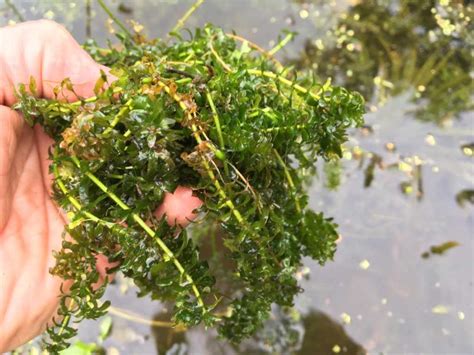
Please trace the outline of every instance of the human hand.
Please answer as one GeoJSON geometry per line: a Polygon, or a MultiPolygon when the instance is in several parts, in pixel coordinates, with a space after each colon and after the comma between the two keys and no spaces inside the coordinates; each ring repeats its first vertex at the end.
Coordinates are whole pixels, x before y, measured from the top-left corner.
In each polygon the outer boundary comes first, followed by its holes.
{"type": "MultiPolygon", "coordinates": [[[[92,96],[94,86],[104,67],[94,62],[63,27],[51,21],[34,21],[0,29],[0,335],[0,352],[15,348],[42,332],[56,312],[61,279],[52,276],[48,269],[56,264],[51,250],[60,250],[65,218],[50,196],[52,179],[49,173],[48,149],[52,141],[39,126],[29,127],[18,113],[9,108],[16,100],[13,90],[21,83],[28,84],[31,76],[36,79],[38,95],[52,98],[54,87],[67,77],[73,82],[75,92],[82,97],[92,96]]],[[[200,199],[193,197],[190,189],[179,187],[174,194],[167,194],[162,206],[156,211],[159,215],[166,213],[169,222],[183,223],[194,215],[192,211],[201,205],[200,199]]],[[[105,274],[106,261],[99,258],[98,269],[105,274]]]]}

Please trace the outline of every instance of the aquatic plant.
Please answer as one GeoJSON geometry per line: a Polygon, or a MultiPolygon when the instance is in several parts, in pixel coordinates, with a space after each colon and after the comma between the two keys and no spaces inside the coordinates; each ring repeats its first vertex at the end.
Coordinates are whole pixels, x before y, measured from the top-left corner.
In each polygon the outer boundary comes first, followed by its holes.
{"type": "Polygon", "coordinates": [[[334,77],[338,83],[350,89],[359,91],[367,101],[376,105],[382,104],[390,97],[398,95],[409,90],[413,92],[412,99],[420,104],[415,113],[416,118],[440,124],[473,108],[471,94],[474,86],[471,76],[471,50],[474,40],[470,29],[474,11],[474,7],[471,2],[458,0],[444,1],[431,0],[427,1],[403,0],[396,2],[385,0],[365,0],[351,7],[347,13],[343,13],[326,38],[320,38],[306,42],[304,52],[293,62],[299,70],[309,69],[323,77],[334,77]]]}
{"type": "Polygon", "coordinates": [[[362,125],[364,102],[359,94],[297,73],[282,65],[271,56],[283,45],[268,53],[248,41],[209,25],[181,35],[182,20],[167,39],[147,39],[137,31],[131,32],[115,18],[121,30],[117,35],[122,47],[101,48],[92,40],[83,46],[95,60],[109,67],[116,80],[111,83],[105,72],[97,83],[94,97],[68,102],[62,100],[64,91],[75,92],[67,77],[56,90],[56,98],[51,100],[35,97],[35,82],[19,87],[17,107],[30,125],[40,125],[56,141],[50,152],[51,172],[54,176],[54,198],[69,218],[61,249],[55,253],[56,264],[51,273],[72,284],[62,293],[58,315],[45,340],[48,350],[55,353],[68,346],[68,341],[78,332],[73,324],[84,319],[96,319],[106,313],[110,302],[101,300],[109,281],[98,287],[99,273],[95,267],[97,254],[106,255],[112,266],[107,273],[121,272],[136,283],[140,295],[174,303],[172,321],[179,325],[216,327],[222,336],[235,343],[255,333],[269,316],[272,304],[291,306],[295,295],[301,291],[295,276],[306,255],[322,264],[333,257],[338,236],[335,222],[309,209],[306,182],[318,159],[330,160],[339,159],[347,128],[362,125]],[[216,280],[218,273],[199,253],[206,233],[197,240],[185,228],[167,223],[166,218],[155,213],[167,192],[172,192],[179,186],[189,186],[203,202],[192,228],[205,230],[210,225],[218,225],[222,231],[223,256],[230,261],[230,290],[223,291],[216,280]]]}

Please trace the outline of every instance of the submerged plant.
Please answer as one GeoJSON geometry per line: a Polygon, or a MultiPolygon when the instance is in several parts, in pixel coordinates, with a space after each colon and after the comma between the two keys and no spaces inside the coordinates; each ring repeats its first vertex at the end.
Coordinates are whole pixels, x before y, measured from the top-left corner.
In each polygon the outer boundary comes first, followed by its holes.
{"type": "Polygon", "coordinates": [[[338,19],[326,38],[315,41],[307,40],[304,51],[295,63],[299,69],[311,68],[320,75],[333,77],[342,85],[360,92],[369,103],[382,104],[390,97],[395,96],[413,89],[413,101],[418,102],[419,106],[415,112],[415,117],[423,121],[428,121],[440,124],[465,112],[473,109],[471,94],[474,86],[471,75],[472,71],[472,55],[471,50],[474,40],[471,28],[474,9],[472,2],[460,0],[443,1],[435,0],[420,1],[416,0],[401,0],[396,2],[385,0],[367,0],[358,2],[338,19]]]}
{"type": "Polygon", "coordinates": [[[73,284],[62,294],[57,322],[48,329],[47,345],[49,350],[56,352],[68,346],[68,340],[77,333],[72,324],[85,318],[94,319],[106,314],[109,303],[100,301],[108,282],[97,288],[96,255],[103,254],[114,266],[108,273],[120,272],[134,280],[140,295],[174,303],[173,320],[176,324],[216,326],[222,336],[236,343],[255,333],[269,316],[272,304],[291,306],[295,295],[301,291],[295,275],[306,255],[323,264],[334,256],[337,233],[333,220],[309,209],[305,183],[317,159],[339,159],[348,127],[361,125],[365,105],[360,95],[326,83],[322,85],[305,76],[298,76],[253,44],[209,25],[196,30],[188,40],[174,33],[174,40],[147,40],[139,34],[118,34],[122,47],[99,48],[92,40],[84,46],[96,61],[109,66],[117,79],[104,89],[105,75],[97,82],[96,96],[69,103],[62,100],[61,90],[73,90],[67,77],[56,92],[58,98],[51,100],[34,97],[35,84],[31,83],[30,90],[20,87],[18,108],[31,125],[40,124],[56,143],[49,153],[54,177],[54,198],[69,218],[61,251],[56,252],[56,265],[50,272],[73,284]],[[179,186],[189,186],[203,202],[193,228],[206,230],[210,225],[220,226],[224,257],[230,261],[229,287],[221,288],[216,276],[221,274],[199,255],[206,233],[202,233],[199,242],[184,228],[171,226],[154,212],[162,202],[166,192],[173,192],[179,186]]]}

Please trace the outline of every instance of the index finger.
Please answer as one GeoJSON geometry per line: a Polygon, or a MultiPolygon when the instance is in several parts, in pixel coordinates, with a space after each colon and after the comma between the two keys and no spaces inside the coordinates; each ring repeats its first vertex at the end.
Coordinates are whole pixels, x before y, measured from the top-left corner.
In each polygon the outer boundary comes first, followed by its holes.
{"type": "MultiPolygon", "coordinates": [[[[10,106],[16,102],[15,89],[20,83],[28,84],[32,76],[37,84],[37,94],[43,97],[50,98],[54,97],[53,89],[59,85],[65,78],[69,78],[73,84],[74,92],[81,97],[94,96],[94,88],[101,70],[108,72],[107,68],[95,62],[81,47],[64,27],[52,21],[41,20],[22,23],[17,25],[0,28],[0,105],[10,106]]],[[[76,100],[77,96],[70,92],[65,94],[67,100],[76,100]]]]}

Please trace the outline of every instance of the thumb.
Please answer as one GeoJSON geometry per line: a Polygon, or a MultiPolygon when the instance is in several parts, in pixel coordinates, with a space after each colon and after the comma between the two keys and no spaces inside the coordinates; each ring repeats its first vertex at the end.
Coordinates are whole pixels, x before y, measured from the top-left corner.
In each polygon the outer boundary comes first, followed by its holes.
{"type": "MultiPolygon", "coordinates": [[[[11,105],[16,102],[15,89],[20,83],[29,84],[31,76],[36,80],[38,95],[49,98],[54,96],[53,89],[59,85],[65,78],[69,78],[72,82],[75,93],[82,98],[94,95],[94,88],[101,70],[108,72],[107,68],[95,62],[81,47],[64,27],[52,21],[42,20],[22,23],[18,25],[0,28],[0,104],[11,105]]],[[[76,96],[70,92],[64,92],[65,98],[69,100],[77,100],[76,96]]]]}

